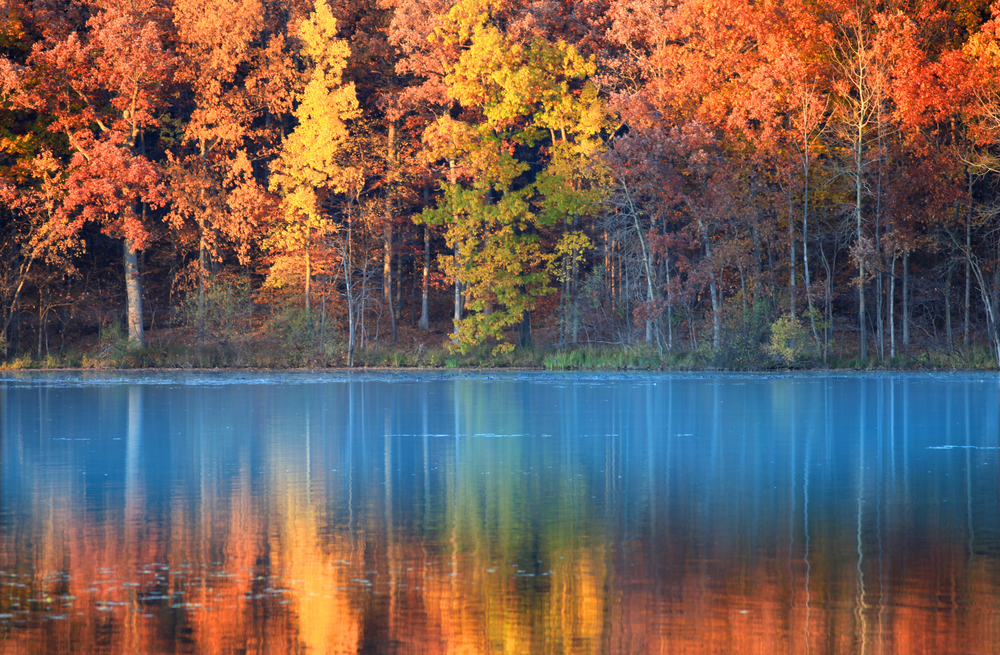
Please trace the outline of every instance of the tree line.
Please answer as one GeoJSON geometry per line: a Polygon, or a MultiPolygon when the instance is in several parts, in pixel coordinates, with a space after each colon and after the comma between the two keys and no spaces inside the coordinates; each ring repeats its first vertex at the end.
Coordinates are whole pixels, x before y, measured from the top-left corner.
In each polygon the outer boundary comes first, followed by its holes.
{"type": "Polygon", "coordinates": [[[357,349],[394,339],[404,320],[428,331],[433,318],[451,317],[450,347],[460,351],[485,345],[497,353],[531,343],[533,324],[559,347],[584,343],[645,344],[663,354],[684,349],[747,365],[770,338],[772,353],[790,360],[805,350],[824,360],[846,348],[863,360],[887,360],[930,345],[980,344],[1000,361],[1000,232],[994,206],[1000,133],[1000,5],[983,0],[791,0],[787,1],[715,0],[90,0],[48,3],[9,0],[0,11],[0,287],[3,353],[48,349],[121,313],[131,345],[142,347],[147,331],[181,315],[201,340],[224,337],[232,322],[254,315],[264,330],[297,330],[340,347],[349,366],[357,349]]]}

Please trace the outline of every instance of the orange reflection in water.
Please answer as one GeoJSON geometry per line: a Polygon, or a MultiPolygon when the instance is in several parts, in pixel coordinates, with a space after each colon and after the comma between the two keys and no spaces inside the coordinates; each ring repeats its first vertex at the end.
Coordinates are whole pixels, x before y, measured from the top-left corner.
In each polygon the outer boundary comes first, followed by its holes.
{"type": "Polygon", "coordinates": [[[864,562],[864,576],[851,566],[836,568],[817,554],[808,565],[802,558],[774,557],[750,565],[736,557],[732,563],[703,561],[676,542],[632,543],[625,557],[584,538],[561,549],[551,570],[529,574],[474,552],[460,552],[448,541],[433,543],[389,529],[375,512],[353,530],[322,534],[322,510],[275,478],[268,508],[258,508],[245,477],[212,507],[172,507],[168,526],[145,527],[127,510],[115,520],[79,520],[80,513],[67,501],[55,502],[32,534],[2,535],[2,567],[10,573],[3,581],[3,612],[16,618],[4,620],[0,650],[4,653],[98,652],[103,653],[348,653],[371,652],[474,654],[485,653],[993,653],[1000,642],[996,561],[953,550],[930,549],[895,580],[879,579],[875,562],[864,562]],[[29,538],[43,545],[32,562],[16,562],[17,542],[29,538]]]}
{"type": "MultiPolygon", "coordinates": [[[[72,475],[59,485],[30,479],[19,497],[31,499],[17,530],[0,533],[0,653],[421,653],[434,654],[761,653],[996,653],[1000,644],[1000,568],[996,558],[954,542],[932,545],[885,533],[883,547],[874,547],[870,535],[855,551],[854,535],[833,534],[815,519],[809,549],[788,525],[780,524],[757,541],[695,542],[681,515],[670,526],[653,528],[633,518],[634,538],[622,541],[616,524],[583,483],[553,491],[522,475],[521,463],[486,476],[478,469],[442,461],[441,488],[423,505],[401,495],[392,445],[386,438],[378,470],[347,486],[338,483],[345,463],[321,448],[311,448],[306,440],[267,440],[256,461],[234,442],[236,471],[221,471],[193,440],[180,455],[194,462],[175,485],[185,493],[156,494],[140,469],[126,471],[124,489],[101,487],[106,494],[121,492],[122,501],[88,504],[88,486],[72,475]],[[546,496],[555,507],[570,508],[552,525],[527,511],[517,498],[546,496]]],[[[484,440],[463,445],[483,461],[522,462],[516,441],[484,440]]],[[[612,488],[619,476],[610,469],[590,485],[612,488]]],[[[124,406],[141,403],[131,390],[124,406]]],[[[698,499],[683,497],[678,505],[694,506],[698,499]]]]}

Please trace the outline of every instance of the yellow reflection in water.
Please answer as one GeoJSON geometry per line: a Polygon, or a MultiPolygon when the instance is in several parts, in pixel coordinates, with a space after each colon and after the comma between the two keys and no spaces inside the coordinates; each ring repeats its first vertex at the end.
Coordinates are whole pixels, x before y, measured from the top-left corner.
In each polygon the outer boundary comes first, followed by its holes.
{"type": "MultiPolygon", "coordinates": [[[[298,439],[263,439],[269,449],[255,460],[242,435],[232,441],[234,470],[221,470],[205,445],[238,421],[238,409],[218,411],[191,397],[186,422],[190,438],[173,455],[190,463],[175,483],[187,492],[156,500],[138,462],[151,445],[143,440],[142,388],[107,389],[109,410],[120,409],[127,439],[123,502],[91,509],[81,476],[69,475],[58,485],[42,479],[28,481],[31,522],[0,536],[0,614],[9,617],[0,621],[0,653],[382,653],[474,654],[645,653],[994,653],[1000,643],[996,561],[956,547],[921,547],[908,556],[908,569],[892,578],[879,575],[877,553],[868,551],[858,560],[824,547],[823,525],[817,527],[808,561],[790,543],[748,560],[746,543],[714,548],[715,560],[680,527],[620,542],[612,520],[602,515],[590,488],[563,475],[556,487],[526,473],[524,442],[510,439],[465,440],[462,453],[442,463],[442,506],[423,531],[404,527],[392,439],[383,441],[380,473],[360,478],[369,488],[334,484],[330,472],[344,463],[312,443],[312,427],[298,439]],[[490,476],[468,464],[477,461],[497,462],[490,476]],[[145,520],[159,501],[168,506],[156,520],[145,520]],[[558,522],[542,520],[554,507],[561,511],[558,522]],[[333,512],[346,506],[349,518],[333,512]]],[[[457,433],[472,434],[481,398],[457,395],[457,433]]],[[[525,433],[531,427],[512,423],[511,433],[525,433]]],[[[609,466],[605,486],[617,484],[609,466]]]]}

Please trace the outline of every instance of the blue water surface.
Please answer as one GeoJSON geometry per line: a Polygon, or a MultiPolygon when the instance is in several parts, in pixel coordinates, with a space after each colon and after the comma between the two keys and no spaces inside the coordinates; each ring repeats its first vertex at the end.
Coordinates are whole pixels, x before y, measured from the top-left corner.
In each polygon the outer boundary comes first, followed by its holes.
{"type": "Polygon", "coordinates": [[[236,372],[75,373],[0,374],[0,653],[43,652],[397,652],[401,653],[874,652],[997,652],[1000,647],[1000,376],[994,374],[664,374],[236,372]]]}

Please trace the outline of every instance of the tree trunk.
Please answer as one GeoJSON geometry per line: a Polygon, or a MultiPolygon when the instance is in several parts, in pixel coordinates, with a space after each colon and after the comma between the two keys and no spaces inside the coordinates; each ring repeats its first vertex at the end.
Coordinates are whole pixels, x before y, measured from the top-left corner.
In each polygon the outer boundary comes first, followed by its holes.
{"type": "MultiPolygon", "coordinates": [[[[463,300],[462,287],[460,280],[456,277],[454,284],[454,312],[453,317],[454,325],[452,339],[452,344],[458,344],[459,326],[462,316],[462,302],[463,300]]],[[[454,159],[449,159],[449,180],[452,185],[456,184],[455,162],[454,159]]],[[[453,246],[454,250],[454,255],[456,270],[460,265],[460,244],[456,242],[453,246]]],[[[458,218],[454,217],[455,224],[458,225],[458,218]]]]}
{"type": "Polygon", "coordinates": [[[876,322],[877,341],[876,346],[877,352],[877,356],[881,361],[885,361],[885,343],[886,339],[885,334],[885,290],[886,284],[883,273],[880,269],[876,276],[875,294],[876,322]]]}
{"type": "MultiPolygon", "coordinates": [[[[201,211],[205,212],[198,222],[199,230],[199,273],[198,318],[198,337],[200,346],[204,345],[206,326],[206,296],[208,256],[207,239],[207,216],[208,206],[205,189],[203,186],[200,192],[201,198],[201,211]]],[[[199,139],[201,172],[204,179],[208,179],[207,154],[207,144],[204,138],[199,139]]]]}
{"type": "Polygon", "coordinates": [[[808,237],[809,186],[809,168],[807,163],[805,170],[804,196],[803,213],[803,266],[805,289],[810,320],[810,324],[817,350],[820,350],[820,342],[816,326],[816,317],[812,295],[809,260],[808,237]]]}
{"type": "Polygon", "coordinates": [[[904,347],[910,346],[910,322],[909,291],[909,251],[904,249],[903,256],[903,275],[902,298],[902,343],[904,347]]]}
{"type": "Polygon", "coordinates": [[[392,266],[394,243],[393,225],[394,215],[394,209],[393,184],[395,171],[395,148],[396,126],[395,121],[391,121],[388,126],[387,145],[387,155],[389,171],[389,182],[387,186],[388,214],[385,218],[383,233],[384,246],[383,255],[383,294],[385,307],[389,311],[393,344],[397,343],[397,334],[396,317],[394,309],[392,289],[392,266]]]}
{"type": "Polygon", "coordinates": [[[721,303],[718,294],[715,272],[713,268],[710,275],[710,293],[713,315],[713,348],[717,350],[721,347],[721,303]]]}
{"type": "Polygon", "coordinates": [[[574,346],[578,343],[578,339],[580,323],[579,295],[579,264],[575,257],[574,258],[571,268],[570,288],[571,300],[571,342],[574,346]]]}
{"type": "Polygon", "coordinates": [[[1000,260],[1000,239],[997,240],[997,250],[994,261],[993,276],[992,303],[990,303],[989,326],[989,338],[992,344],[992,349],[994,358],[997,364],[1000,365],[1000,266],[996,265],[1000,260]]]}
{"type": "MultiPolygon", "coordinates": [[[[859,325],[859,339],[860,357],[863,361],[868,358],[867,345],[867,335],[865,309],[866,305],[865,300],[865,270],[863,258],[858,261],[858,295],[859,309],[858,313],[859,325]]],[[[859,183],[857,190],[858,197],[856,209],[857,223],[857,237],[859,241],[863,238],[860,204],[861,200],[861,187],[859,183]]]]}
{"type": "Polygon", "coordinates": [[[422,276],[421,305],[421,313],[418,325],[419,329],[427,331],[429,328],[429,280],[430,258],[430,235],[429,226],[425,225],[423,230],[424,254],[422,276]]]}
{"type": "Polygon", "coordinates": [[[352,274],[350,265],[352,244],[351,206],[348,202],[347,217],[347,237],[342,258],[344,273],[348,315],[348,338],[347,367],[354,367],[354,354],[356,346],[356,334],[355,303],[352,274]]]}
{"type": "Polygon", "coordinates": [[[832,266],[826,255],[825,251],[820,244],[821,262],[823,266],[825,274],[824,302],[825,314],[828,318],[824,328],[823,343],[823,352],[824,364],[827,364],[829,345],[833,332],[832,309],[832,266]]]}
{"type": "Polygon", "coordinates": [[[403,257],[397,251],[395,258],[395,271],[394,278],[396,282],[394,307],[395,317],[397,321],[402,321],[402,276],[403,257]]]}
{"type": "Polygon", "coordinates": [[[896,278],[895,273],[896,256],[894,253],[891,259],[891,266],[889,276],[888,309],[889,323],[890,347],[890,358],[895,358],[897,354],[896,348],[895,331],[895,282],[896,278]]]}
{"type": "Polygon", "coordinates": [[[530,312],[525,310],[522,315],[519,325],[519,343],[520,347],[525,348],[530,347],[532,339],[531,335],[530,312]]]}
{"type": "Polygon", "coordinates": [[[790,245],[790,301],[790,317],[794,320],[796,316],[796,308],[795,304],[796,290],[796,244],[793,215],[791,211],[791,200],[789,203],[789,217],[788,215],[789,224],[788,233],[790,245]]]}
{"type": "MultiPolygon", "coordinates": [[[[458,344],[459,324],[462,319],[463,300],[462,285],[460,281],[456,279],[454,285],[454,312],[453,317],[454,327],[453,331],[452,342],[458,344]]],[[[457,266],[459,259],[459,251],[456,246],[454,254],[457,266]]]]}
{"type": "Polygon", "coordinates": [[[393,298],[393,290],[392,286],[393,282],[392,269],[393,245],[393,229],[391,219],[387,219],[383,232],[384,247],[383,254],[383,265],[382,269],[383,277],[383,299],[384,305],[389,314],[391,324],[392,336],[392,343],[395,344],[397,340],[397,331],[393,298]]]}
{"type": "Polygon", "coordinates": [[[5,359],[14,355],[18,347],[18,320],[19,313],[18,309],[20,298],[34,260],[33,256],[26,262],[22,262],[17,279],[17,285],[14,290],[11,302],[5,313],[2,332],[0,332],[0,347],[4,350],[0,353],[0,357],[5,359]]]}
{"type": "MultiPolygon", "coordinates": [[[[628,187],[623,183],[623,188],[627,198],[641,248],[646,277],[647,301],[652,306],[656,299],[655,288],[655,276],[652,259],[652,253],[647,246],[646,236],[643,232],[639,222],[639,214],[633,203],[628,187]]],[[[645,342],[648,346],[652,342],[654,324],[652,320],[648,318],[645,322],[645,342]]],[[[658,354],[662,359],[663,354],[661,341],[657,333],[656,338],[658,354]]],[[[709,248],[707,237],[707,228],[703,227],[706,248],[709,248]]],[[[710,250],[708,254],[710,259],[710,250]]]]}
{"type": "Polygon", "coordinates": [[[306,318],[309,319],[311,311],[311,229],[307,224],[306,230],[305,259],[304,301],[306,318]]]}
{"type": "Polygon", "coordinates": [[[965,284],[963,345],[968,345],[969,340],[971,302],[971,215],[967,216],[966,229],[965,256],[965,284]]]}
{"type": "Polygon", "coordinates": [[[947,265],[946,277],[944,284],[944,292],[945,306],[944,311],[945,317],[946,339],[949,349],[953,348],[954,344],[953,337],[952,316],[951,315],[952,306],[951,295],[953,272],[954,266],[950,260],[947,265]]]}
{"type": "Polygon", "coordinates": [[[49,298],[48,284],[43,284],[39,290],[38,313],[38,324],[36,350],[36,360],[42,360],[43,344],[47,341],[46,337],[47,325],[47,313],[49,298]]]}
{"type": "Polygon", "coordinates": [[[668,352],[673,352],[673,346],[672,306],[673,302],[670,271],[669,254],[669,250],[664,250],[663,256],[664,266],[664,276],[667,292],[666,316],[667,330],[667,348],[668,352]]]}
{"type": "MultiPolygon", "coordinates": [[[[986,317],[987,338],[991,352],[996,361],[1000,364],[1000,268],[994,268],[992,276],[992,286],[988,281],[988,270],[984,270],[979,261],[973,259],[971,252],[966,252],[966,262],[975,276],[979,287],[986,317]]],[[[1000,241],[998,247],[997,257],[1000,258],[1000,241]]]]}
{"type": "Polygon", "coordinates": [[[199,283],[198,306],[198,331],[199,345],[204,345],[206,326],[206,303],[207,251],[204,221],[202,221],[200,226],[199,253],[199,283]]]}
{"type": "Polygon", "coordinates": [[[126,310],[128,329],[128,340],[133,347],[144,348],[143,314],[141,282],[138,267],[137,253],[130,239],[124,238],[123,245],[126,292],[126,310]]]}

